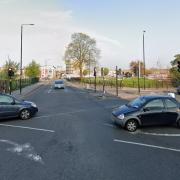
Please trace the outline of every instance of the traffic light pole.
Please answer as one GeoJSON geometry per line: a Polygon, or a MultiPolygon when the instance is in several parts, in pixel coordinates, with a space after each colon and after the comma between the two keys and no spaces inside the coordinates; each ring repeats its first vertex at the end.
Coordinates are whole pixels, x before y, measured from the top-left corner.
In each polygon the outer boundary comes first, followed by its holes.
{"type": "Polygon", "coordinates": [[[10,76],[9,85],[10,91],[9,92],[11,96],[12,88],[12,80],[10,76]]]}
{"type": "Polygon", "coordinates": [[[95,83],[94,82],[95,88],[94,86],[95,89],[95,93],[96,91],[96,78],[97,72],[96,71],[96,67],[94,67],[94,71],[95,83]]]}
{"type": "Polygon", "coordinates": [[[95,93],[96,91],[96,75],[95,77],[95,93]]]}

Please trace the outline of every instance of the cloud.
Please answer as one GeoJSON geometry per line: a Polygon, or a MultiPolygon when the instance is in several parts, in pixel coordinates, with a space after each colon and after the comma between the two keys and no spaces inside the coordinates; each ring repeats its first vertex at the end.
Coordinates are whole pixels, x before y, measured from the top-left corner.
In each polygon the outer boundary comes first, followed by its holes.
{"type": "Polygon", "coordinates": [[[71,10],[63,11],[47,11],[41,10],[40,12],[36,11],[19,12],[14,15],[13,12],[8,15],[8,17],[6,13],[3,18],[1,16],[0,19],[4,21],[2,21],[2,27],[0,30],[0,40],[1,38],[0,47],[1,50],[0,55],[0,59],[4,59],[0,63],[2,66],[8,54],[12,59],[19,61],[20,57],[20,25],[23,23],[34,23],[36,26],[24,26],[23,31],[23,64],[25,65],[29,63],[32,59],[36,59],[40,64],[44,65],[44,62],[48,59],[49,63],[54,65],[63,64],[62,59],[66,47],[70,41],[71,34],[75,32],[82,32],[87,34],[96,39],[98,48],[102,49],[101,50],[101,55],[100,64],[107,66],[113,66],[121,55],[122,49],[122,44],[116,40],[98,33],[93,30],[86,29],[77,25],[77,23],[75,27],[73,19],[73,14],[71,10]]]}
{"type": "Polygon", "coordinates": [[[8,4],[14,1],[12,0],[0,0],[0,4],[3,5],[4,4],[8,4]]]}

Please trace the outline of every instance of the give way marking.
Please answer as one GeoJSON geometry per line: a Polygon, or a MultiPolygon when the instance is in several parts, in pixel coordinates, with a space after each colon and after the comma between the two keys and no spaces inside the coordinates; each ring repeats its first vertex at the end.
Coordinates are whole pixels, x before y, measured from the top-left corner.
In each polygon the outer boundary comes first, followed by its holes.
{"type": "Polygon", "coordinates": [[[21,145],[12,141],[7,140],[3,139],[0,139],[0,143],[5,143],[12,146],[12,147],[5,149],[8,151],[16,154],[20,156],[22,156],[26,158],[42,164],[44,164],[44,163],[40,155],[39,155],[35,152],[33,147],[32,147],[30,143],[26,143],[21,145]]]}

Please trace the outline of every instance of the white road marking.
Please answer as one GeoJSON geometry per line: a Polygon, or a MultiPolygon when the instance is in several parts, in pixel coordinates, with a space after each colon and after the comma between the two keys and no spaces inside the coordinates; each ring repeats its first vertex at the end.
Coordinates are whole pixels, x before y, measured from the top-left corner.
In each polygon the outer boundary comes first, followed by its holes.
{"type": "Polygon", "coordinates": [[[122,143],[135,145],[148,147],[153,148],[167,150],[169,151],[180,152],[180,149],[171,148],[167,147],[159,146],[148,144],[134,142],[121,140],[117,139],[115,139],[112,141],[122,143]]]}
{"type": "Polygon", "coordinates": [[[0,124],[0,126],[10,127],[17,128],[27,129],[32,130],[41,131],[54,133],[56,131],[52,130],[46,129],[35,128],[23,126],[18,126],[6,124],[0,124]]]}
{"type": "Polygon", "coordinates": [[[47,93],[51,93],[52,89],[51,89],[47,91],[49,92],[47,93]]]}
{"type": "Polygon", "coordinates": [[[141,131],[138,133],[147,135],[160,136],[173,137],[180,137],[180,134],[173,134],[161,133],[157,133],[143,132],[141,131]]]}
{"type": "Polygon", "coordinates": [[[112,124],[106,123],[104,123],[104,125],[109,127],[116,128],[116,126],[112,124]]]}
{"type": "Polygon", "coordinates": [[[8,151],[12,152],[13,153],[17,153],[15,154],[20,155],[24,157],[39,163],[44,164],[44,163],[41,157],[35,152],[33,147],[32,147],[30,143],[26,143],[22,145],[19,144],[8,140],[0,139],[1,144],[2,143],[4,143],[14,146],[10,148],[5,149],[8,151]]]}

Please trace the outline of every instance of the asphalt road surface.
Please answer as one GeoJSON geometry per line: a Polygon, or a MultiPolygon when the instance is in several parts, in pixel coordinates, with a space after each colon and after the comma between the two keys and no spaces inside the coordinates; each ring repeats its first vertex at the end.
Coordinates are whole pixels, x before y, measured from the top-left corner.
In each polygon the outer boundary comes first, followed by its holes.
{"type": "Polygon", "coordinates": [[[0,179],[3,180],[145,180],[157,180],[161,179],[166,180],[180,180],[180,129],[173,127],[156,127],[142,128],[135,133],[130,133],[120,127],[114,126],[111,122],[110,117],[112,108],[127,102],[121,99],[117,99],[114,97],[101,98],[95,93],[70,87],[63,89],[56,90],[52,89],[50,85],[44,85],[29,95],[26,99],[33,101],[38,105],[39,111],[35,117],[29,120],[23,121],[18,119],[2,121],[0,125],[0,179]]]}

